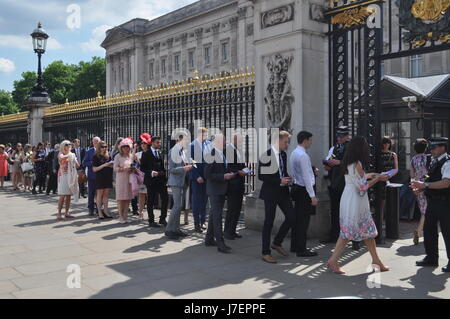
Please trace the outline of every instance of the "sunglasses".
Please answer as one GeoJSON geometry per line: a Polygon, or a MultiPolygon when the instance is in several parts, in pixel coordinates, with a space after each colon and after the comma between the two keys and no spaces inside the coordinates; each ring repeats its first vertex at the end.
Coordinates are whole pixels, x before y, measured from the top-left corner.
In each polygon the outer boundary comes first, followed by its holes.
{"type": "Polygon", "coordinates": [[[103,148],[101,149],[105,148],[106,150],[107,146],[102,146],[99,148],[103,148]]]}

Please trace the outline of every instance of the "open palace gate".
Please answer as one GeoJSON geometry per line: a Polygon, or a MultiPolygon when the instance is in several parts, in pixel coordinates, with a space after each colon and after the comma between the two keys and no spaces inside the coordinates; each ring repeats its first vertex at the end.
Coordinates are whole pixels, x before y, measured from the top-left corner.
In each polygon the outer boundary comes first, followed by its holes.
{"type": "MultiPolygon", "coordinates": [[[[361,135],[366,137],[370,146],[370,171],[381,171],[379,158],[381,137],[380,106],[381,61],[450,49],[450,0],[330,0],[325,14],[329,22],[329,39],[330,107],[332,134],[340,125],[347,125],[351,127],[352,136],[361,135]]],[[[381,222],[380,195],[373,192],[370,197],[375,210],[374,218],[381,237],[381,222]]]]}

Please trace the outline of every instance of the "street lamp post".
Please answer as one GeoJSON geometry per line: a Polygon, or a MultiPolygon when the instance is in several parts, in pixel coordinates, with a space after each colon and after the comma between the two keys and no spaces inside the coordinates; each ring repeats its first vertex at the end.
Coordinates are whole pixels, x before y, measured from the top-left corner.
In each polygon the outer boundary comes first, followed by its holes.
{"type": "Polygon", "coordinates": [[[46,49],[47,40],[49,36],[42,27],[42,24],[39,22],[37,27],[31,35],[33,41],[33,45],[34,51],[38,56],[38,73],[37,84],[33,88],[31,92],[31,97],[41,97],[48,98],[48,93],[43,83],[41,63],[41,56],[45,53],[46,49]]]}

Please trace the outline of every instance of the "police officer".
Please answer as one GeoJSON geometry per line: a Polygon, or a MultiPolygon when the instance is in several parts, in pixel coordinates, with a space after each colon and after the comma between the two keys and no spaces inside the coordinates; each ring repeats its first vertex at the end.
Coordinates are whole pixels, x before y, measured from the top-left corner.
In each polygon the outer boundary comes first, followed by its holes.
{"type": "Polygon", "coordinates": [[[450,212],[449,208],[450,204],[450,156],[447,152],[448,148],[448,138],[444,137],[434,138],[430,140],[430,147],[432,158],[429,168],[428,176],[425,182],[414,181],[410,184],[415,193],[424,191],[428,202],[424,227],[424,241],[426,256],[423,260],[416,262],[416,266],[427,266],[438,267],[438,222],[440,226],[446,247],[447,255],[449,262],[446,266],[442,268],[442,272],[450,272],[450,212]]]}
{"type": "Polygon", "coordinates": [[[328,188],[330,197],[331,205],[330,216],[331,214],[331,228],[327,239],[321,242],[324,243],[333,243],[337,241],[340,232],[339,217],[340,200],[345,186],[345,181],[344,174],[342,173],[340,164],[344,157],[346,147],[350,139],[350,132],[348,126],[339,126],[336,135],[337,142],[329,151],[328,155],[324,163],[324,167],[329,173],[331,184],[328,188]]]}

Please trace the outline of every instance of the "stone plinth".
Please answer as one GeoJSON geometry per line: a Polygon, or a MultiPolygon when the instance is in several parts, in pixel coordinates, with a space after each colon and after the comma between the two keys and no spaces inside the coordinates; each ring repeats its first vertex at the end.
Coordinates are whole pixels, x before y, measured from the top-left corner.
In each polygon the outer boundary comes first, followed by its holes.
{"type": "MultiPolygon", "coordinates": [[[[328,149],[329,124],[328,97],[328,43],[325,33],[328,27],[325,23],[313,20],[311,13],[311,5],[316,12],[318,5],[323,5],[323,1],[289,0],[272,1],[268,0],[254,1],[254,58],[256,78],[255,103],[256,107],[255,124],[257,128],[281,127],[290,131],[293,136],[288,154],[296,147],[296,134],[302,130],[312,131],[314,144],[309,151],[313,165],[321,169],[322,165],[321,161],[326,156],[328,149]],[[284,88],[279,92],[274,92],[272,88],[274,82],[278,83],[283,82],[284,88]],[[279,104],[267,102],[281,95],[282,97],[279,104]],[[287,72],[276,73],[279,68],[285,68],[287,72]],[[277,107],[282,115],[278,117],[273,115],[277,112],[277,107]]],[[[309,233],[310,237],[320,237],[324,236],[329,226],[329,208],[328,197],[322,171],[317,180],[317,191],[320,203],[316,215],[312,217],[309,233]]],[[[254,197],[247,198],[245,208],[245,218],[247,227],[252,229],[261,230],[264,219],[264,203],[257,199],[261,185],[257,180],[254,197]]],[[[278,211],[274,227],[276,231],[284,217],[282,213],[278,211]]]]}
{"type": "Polygon", "coordinates": [[[30,97],[25,101],[24,107],[29,110],[28,127],[27,125],[28,137],[28,142],[32,145],[37,145],[38,143],[43,141],[43,125],[44,109],[47,107],[52,105],[50,98],[46,97],[30,97]]]}

